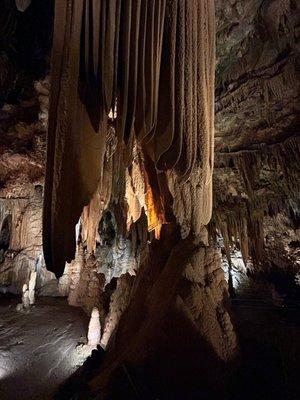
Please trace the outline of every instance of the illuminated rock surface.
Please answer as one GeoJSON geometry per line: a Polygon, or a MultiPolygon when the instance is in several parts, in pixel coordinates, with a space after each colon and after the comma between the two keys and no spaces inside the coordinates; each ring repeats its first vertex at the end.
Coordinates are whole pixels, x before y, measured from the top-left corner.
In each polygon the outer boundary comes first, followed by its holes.
{"type": "Polygon", "coordinates": [[[0,309],[0,387],[1,399],[18,400],[44,400],[56,390],[57,386],[72,374],[84,361],[89,354],[82,352],[81,348],[76,348],[77,344],[85,342],[88,324],[88,317],[79,309],[72,308],[67,305],[65,300],[57,299],[47,299],[39,300],[33,310],[28,313],[15,311],[16,301],[1,298],[0,309]]]}

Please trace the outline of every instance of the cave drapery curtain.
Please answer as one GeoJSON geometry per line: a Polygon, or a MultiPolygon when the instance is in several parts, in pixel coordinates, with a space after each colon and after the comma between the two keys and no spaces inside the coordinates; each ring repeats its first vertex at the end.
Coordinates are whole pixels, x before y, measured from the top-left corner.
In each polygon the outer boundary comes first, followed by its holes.
{"type": "MultiPolygon", "coordinates": [[[[56,0],[51,77],[51,89],[48,132],[43,231],[44,253],[47,266],[58,275],[62,273],[66,261],[73,259],[75,251],[75,227],[84,206],[88,204],[97,186],[103,168],[108,114],[111,110],[116,111],[115,128],[119,143],[123,143],[124,168],[129,164],[134,141],[141,143],[152,159],[158,171],[172,171],[176,176],[176,182],[187,183],[195,171],[199,171],[198,178],[203,187],[202,194],[211,190],[211,178],[213,162],[214,87],[215,49],[214,0],[56,0]]],[[[206,204],[207,200],[199,198],[200,203],[206,204]]],[[[209,220],[209,215],[202,222],[209,220]]]]}

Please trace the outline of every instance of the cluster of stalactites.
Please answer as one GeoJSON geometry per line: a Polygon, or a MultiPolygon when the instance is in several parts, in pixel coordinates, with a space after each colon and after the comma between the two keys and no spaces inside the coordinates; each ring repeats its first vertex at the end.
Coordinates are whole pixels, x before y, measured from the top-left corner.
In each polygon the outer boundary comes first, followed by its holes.
{"type": "Polygon", "coordinates": [[[212,226],[218,229],[223,236],[226,255],[230,263],[230,248],[237,245],[241,250],[245,265],[250,260],[257,265],[263,263],[265,258],[264,249],[264,229],[263,222],[266,215],[271,217],[280,213],[284,213],[289,217],[293,224],[294,220],[299,220],[300,212],[299,206],[300,176],[299,166],[300,162],[300,142],[299,137],[293,136],[282,142],[268,146],[264,145],[259,150],[249,151],[242,151],[235,153],[219,153],[216,158],[215,180],[224,168],[229,176],[229,167],[236,175],[243,191],[244,192],[234,194],[224,191],[228,189],[224,184],[216,190],[214,202],[214,213],[212,226]],[[263,191],[263,195],[259,194],[260,188],[266,186],[265,177],[266,170],[273,179],[268,181],[267,191],[263,191]]]}
{"type": "Polygon", "coordinates": [[[211,178],[213,163],[213,130],[215,45],[214,4],[212,0],[65,0],[56,0],[52,65],[52,79],[47,146],[47,158],[44,213],[44,253],[48,268],[60,275],[66,261],[71,261],[75,252],[75,227],[84,206],[88,204],[101,183],[108,158],[112,161],[111,202],[122,197],[120,180],[126,180],[125,168],[134,168],[133,149],[135,141],[143,148],[143,152],[155,167],[151,171],[151,179],[145,178],[145,201],[147,205],[149,227],[159,235],[159,225],[164,220],[157,201],[161,196],[151,183],[161,180],[152,176],[160,171],[171,171],[172,183],[171,192],[174,199],[175,215],[180,225],[180,218],[191,225],[190,220],[195,220],[199,226],[208,222],[211,211],[211,178]],[[113,143],[109,141],[110,153],[117,153],[118,157],[105,157],[109,127],[108,115],[113,116],[116,135],[113,143]],[[191,199],[191,207],[196,209],[181,217],[185,213],[184,192],[178,187],[182,183],[191,199]]]}
{"type": "Polygon", "coordinates": [[[146,168],[146,163],[141,149],[135,141],[133,152],[132,162],[130,166],[124,170],[116,168],[119,155],[117,152],[109,159],[105,163],[102,176],[97,189],[92,198],[88,206],[84,207],[81,217],[81,239],[87,246],[87,250],[91,253],[96,250],[96,243],[100,242],[99,229],[99,224],[104,211],[108,208],[114,212],[118,210],[116,221],[119,235],[126,237],[133,230],[133,225],[142,220],[145,214],[146,231],[153,232],[156,239],[160,238],[160,231],[163,224],[167,222],[164,208],[163,193],[163,189],[159,187],[156,174],[153,174],[154,168],[146,168]],[[118,193],[114,187],[117,181],[118,193]]]}
{"type": "Polygon", "coordinates": [[[219,230],[223,238],[225,252],[228,262],[231,263],[231,249],[236,248],[240,248],[245,266],[250,262],[258,266],[263,262],[264,256],[264,241],[263,218],[263,212],[260,210],[255,210],[244,203],[244,206],[236,207],[226,210],[219,210],[214,212],[214,220],[212,225],[219,230]]]}
{"type": "MultiPolygon", "coordinates": [[[[289,200],[297,202],[300,189],[299,169],[300,155],[300,137],[295,135],[290,137],[283,142],[270,145],[263,144],[258,150],[248,150],[230,153],[218,153],[216,156],[216,168],[232,168],[236,170],[241,180],[245,192],[252,202],[255,202],[255,190],[260,180],[260,176],[264,170],[274,171],[275,180],[270,182],[275,193],[279,193],[287,204],[289,200]]],[[[267,209],[268,203],[262,205],[267,209]]]]}

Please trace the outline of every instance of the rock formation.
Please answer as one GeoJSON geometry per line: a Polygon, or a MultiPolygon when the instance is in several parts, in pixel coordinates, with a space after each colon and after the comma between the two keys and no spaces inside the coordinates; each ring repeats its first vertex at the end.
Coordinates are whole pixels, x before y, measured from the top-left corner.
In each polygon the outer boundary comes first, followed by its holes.
{"type": "MultiPolygon", "coordinates": [[[[145,158],[144,178],[147,185],[149,204],[154,196],[169,196],[161,189],[163,179],[168,179],[171,187],[184,181],[182,191],[178,196],[173,193],[175,218],[182,218],[197,234],[209,220],[211,212],[211,179],[213,159],[214,39],[214,10],[212,2],[205,1],[198,4],[175,2],[150,2],[147,8],[141,1],[125,3],[115,1],[92,6],[86,1],[80,1],[74,10],[65,3],[56,2],[53,49],[52,88],[48,137],[44,216],[44,251],[47,265],[58,274],[62,273],[66,261],[71,261],[75,254],[75,227],[84,206],[89,203],[100,179],[105,175],[105,148],[107,125],[114,122],[118,147],[113,158],[114,182],[121,186],[126,165],[130,165],[135,139],[144,147],[141,158],[145,158]],[[193,216],[182,209],[180,198],[183,194],[199,204],[193,216]],[[185,104],[186,97],[183,89],[187,84],[192,102],[185,104]],[[118,107],[115,121],[109,121],[110,112],[118,107]],[[195,27],[194,29],[176,28],[176,24],[185,24],[195,27]],[[176,30],[184,33],[176,40],[176,30]],[[156,178],[155,166],[162,173],[156,178]],[[194,85],[190,76],[194,76],[198,84],[194,85]],[[72,206],[67,205],[67,197],[72,200],[72,206]],[[89,50],[89,40],[94,45],[93,49],[89,50]],[[105,36],[100,34],[107,26],[105,36]],[[174,97],[182,99],[178,104],[174,97]],[[112,63],[109,69],[106,60],[112,63]],[[136,45],[144,42],[150,45],[136,45]],[[169,170],[169,178],[164,178],[169,170]],[[160,93],[157,87],[160,81],[160,93]]],[[[160,225],[163,221],[163,210],[156,209],[152,215],[160,225]]],[[[162,201],[156,202],[155,207],[162,207],[162,201]]]]}
{"type": "Polygon", "coordinates": [[[28,287],[28,292],[29,290],[28,296],[29,294],[29,299],[30,305],[34,305],[35,301],[35,290],[36,284],[37,272],[35,271],[31,271],[28,287]]]}
{"type": "Polygon", "coordinates": [[[27,284],[24,284],[22,290],[22,306],[24,310],[28,310],[30,307],[30,302],[28,286],[27,284]]]}
{"type": "Polygon", "coordinates": [[[92,347],[96,347],[100,342],[101,334],[101,328],[99,316],[99,310],[95,307],[94,307],[91,314],[89,325],[87,339],[88,337],[88,345],[92,347]]]}
{"type": "Polygon", "coordinates": [[[18,10],[22,12],[23,12],[28,8],[31,3],[31,0],[15,0],[16,5],[18,10]]]}
{"type": "Polygon", "coordinates": [[[91,318],[88,340],[92,347],[100,343],[107,351],[100,371],[89,386],[101,398],[109,398],[122,383],[120,371],[137,371],[154,390],[153,397],[170,398],[222,398],[240,348],[230,315],[228,286],[221,266],[234,264],[231,259],[240,253],[248,273],[265,276],[280,273],[298,282],[300,274],[299,233],[299,137],[297,115],[299,108],[297,69],[299,61],[299,6],[295,0],[103,0],[7,1],[0,4],[0,130],[0,290],[23,295],[24,310],[34,303],[35,295],[64,295],[72,306],[82,307],[91,318]],[[53,20],[55,10],[51,68],[49,63],[53,20]]]}
{"type": "MultiPolygon", "coordinates": [[[[171,380],[183,372],[191,394],[201,384],[220,392],[224,390],[226,370],[224,366],[234,360],[237,350],[237,341],[226,306],[227,288],[217,251],[211,246],[205,226],[210,220],[212,208],[212,186],[214,118],[214,64],[215,42],[214,7],[212,1],[105,1],[100,3],[81,0],[77,2],[56,2],[53,49],[51,99],[50,103],[44,209],[44,251],[47,267],[58,275],[62,274],[66,262],[70,263],[72,281],[69,302],[81,305],[89,311],[98,306],[104,329],[102,344],[106,346],[108,353],[101,373],[94,383],[96,390],[107,390],[116,371],[124,364],[143,365],[150,369],[154,383],[156,373],[171,380]],[[154,355],[173,350],[180,361],[170,367],[165,359],[160,362],[154,355]],[[206,362],[220,371],[219,377],[209,377],[203,366],[206,362]],[[195,353],[193,366],[186,363],[191,353],[195,353]],[[198,381],[189,378],[192,370],[197,371],[198,381]],[[187,327],[184,337],[179,336],[185,323],[187,327]],[[159,368],[152,368],[153,363],[160,364],[159,368]]],[[[185,390],[179,382],[170,392],[185,390]]],[[[157,390],[161,390],[159,378],[157,390]]]]}

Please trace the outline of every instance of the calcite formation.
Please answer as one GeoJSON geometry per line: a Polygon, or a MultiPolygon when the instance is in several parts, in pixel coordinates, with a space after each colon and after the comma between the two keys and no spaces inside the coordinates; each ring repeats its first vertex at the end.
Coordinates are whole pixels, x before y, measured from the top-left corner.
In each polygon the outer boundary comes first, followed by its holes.
{"type": "Polygon", "coordinates": [[[99,310],[95,307],[94,307],[91,314],[88,330],[88,336],[87,334],[88,341],[88,345],[92,347],[96,347],[100,342],[101,334],[101,328],[99,316],[99,310]]]}
{"type": "Polygon", "coordinates": [[[187,191],[194,192],[193,202],[208,205],[195,209],[194,215],[185,215],[190,226],[196,220],[200,227],[209,221],[211,210],[210,202],[211,196],[213,157],[214,46],[215,38],[214,9],[212,1],[191,2],[177,1],[162,1],[144,2],[140,0],[125,2],[117,1],[92,2],[80,0],[79,2],[56,2],[53,49],[52,90],[50,109],[44,215],[44,251],[47,265],[58,274],[62,273],[66,261],[71,261],[75,253],[75,242],[74,229],[84,206],[88,204],[104,174],[105,166],[105,148],[110,112],[116,110],[116,117],[113,121],[117,140],[117,150],[114,155],[113,166],[113,180],[121,187],[125,169],[132,161],[133,144],[136,139],[141,147],[145,162],[145,173],[149,182],[149,203],[154,203],[156,208],[163,202],[168,203],[165,171],[172,170],[173,180],[187,183],[187,191]],[[192,174],[198,178],[191,179],[192,174]]]}
{"type": "Polygon", "coordinates": [[[29,301],[30,305],[34,305],[35,301],[35,290],[36,284],[37,272],[35,271],[31,271],[28,287],[28,291],[29,301]]]}
{"type": "Polygon", "coordinates": [[[30,6],[31,2],[31,0],[15,0],[16,5],[18,10],[22,12],[23,12],[30,6]]]}
{"type": "Polygon", "coordinates": [[[22,290],[22,306],[24,310],[28,310],[30,307],[30,302],[28,286],[27,284],[24,284],[22,290]]]}
{"type": "MultiPolygon", "coordinates": [[[[145,1],[141,0],[92,2],[76,1],[56,1],[51,79],[51,87],[44,208],[44,251],[47,267],[59,276],[63,271],[66,261],[71,263],[71,289],[69,301],[90,311],[98,306],[104,330],[101,342],[108,350],[107,362],[95,383],[96,388],[106,387],[117,367],[128,363],[151,365],[153,353],[165,348],[180,347],[181,364],[186,366],[185,374],[191,369],[181,352],[191,350],[179,333],[185,321],[188,327],[185,337],[195,339],[195,365],[190,367],[201,377],[205,370],[200,367],[203,348],[213,368],[232,360],[237,352],[237,342],[225,304],[227,290],[216,251],[211,249],[205,225],[209,222],[212,210],[212,173],[214,161],[214,89],[215,43],[214,1],[145,1]]],[[[161,363],[161,376],[181,374],[179,363],[169,370],[165,363],[161,363]]]]}

